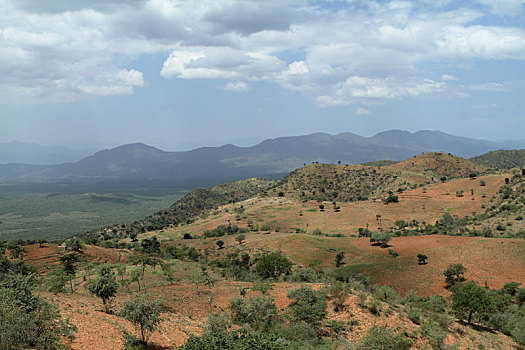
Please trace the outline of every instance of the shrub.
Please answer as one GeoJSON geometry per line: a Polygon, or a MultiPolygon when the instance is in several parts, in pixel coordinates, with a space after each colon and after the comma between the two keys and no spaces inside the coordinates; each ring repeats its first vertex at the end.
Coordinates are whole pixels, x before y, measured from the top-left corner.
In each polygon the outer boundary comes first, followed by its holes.
{"type": "Polygon", "coordinates": [[[325,294],[321,291],[315,291],[309,287],[301,287],[288,292],[287,297],[294,300],[289,306],[292,314],[292,319],[296,321],[304,321],[314,325],[319,323],[326,315],[326,299],[325,294]]]}
{"type": "Polygon", "coordinates": [[[423,254],[419,254],[417,255],[418,263],[419,264],[427,264],[427,259],[429,258],[425,255],[423,254]]]}
{"type": "Polygon", "coordinates": [[[489,313],[495,310],[495,305],[493,297],[487,289],[479,286],[472,281],[469,282],[456,283],[452,290],[452,309],[458,313],[461,319],[466,313],[467,317],[467,322],[470,323],[473,314],[482,313],[489,313]]]}
{"type": "Polygon", "coordinates": [[[387,232],[374,232],[370,238],[370,242],[374,244],[379,243],[379,245],[383,248],[388,246],[388,243],[391,239],[391,235],[387,232]]]}
{"type": "Polygon", "coordinates": [[[449,287],[455,284],[456,283],[465,281],[464,274],[466,272],[466,268],[462,265],[460,264],[452,264],[442,273],[445,277],[445,281],[449,287]]]}
{"type": "Polygon", "coordinates": [[[391,194],[384,200],[385,204],[394,203],[398,203],[399,201],[399,197],[396,195],[391,194]]]}
{"type": "Polygon", "coordinates": [[[391,286],[379,286],[374,289],[373,294],[374,297],[379,300],[386,302],[390,304],[395,304],[399,303],[401,299],[399,296],[391,286]]]}
{"type": "Polygon", "coordinates": [[[362,349],[373,350],[406,350],[410,349],[412,345],[412,341],[406,338],[400,333],[395,333],[391,328],[383,326],[378,327],[374,325],[367,333],[363,339],[361,343],[362,349]]]}
{"type": "Polygon", "coordinates": [[[213,334],[204,334],[201,336],[190,336],[184,345],[180,346],[178,350],[228,349],[231,350],[244,350],[256,348],[262,350],[292,350],[293,348],[288,342],[274,334],[262,333],[251,333],[241,329],[240,331],[236,330],[228,332],[213,334]]]}
{"type": "Polygon", "coordinates": [[[140,296],[135,294],[128,300],[124,301],[119,314],[127,320],[134,324],[140,332],[142,342],[146,343],[148,337],[148,333],[156,329],[161,321],[160,315],[161,305],[157,300],[150,301],[147,295],[140,296]]]}
{"type": "Polygon", "coordinates": [[[265,254],[260,258],[255,267],[255,271],[257,275],[264,279],[271,278],[275,279],[284,274],[288,275],[291,271],[292,264],[282,253],[273,253],[265,254]]]}
{"type": "Polygon", "coordinates": [[[237,297],[231,300],[229,308],[231,310],[234,322],[241,324],[247,323],[256,331],[263,329],[267,329],[273,322],[277,314],[275,303],[273,298],[268,296],[256,296],[248,298],[250,299],[246,303],[245,299],[237,297]]]}
{"type": "Polygon", "coordinates": [[[115,278],[115,275],[111,268],[107,265],[102,265],[99,269],[98,275],[98,279],[92,282],[88,285],[88,289],[89,293],[94,295],[102,299],[106,313],[110,313],[110,308],[111,302],[114,297],[117,293],[118,285],[115,278]]]}

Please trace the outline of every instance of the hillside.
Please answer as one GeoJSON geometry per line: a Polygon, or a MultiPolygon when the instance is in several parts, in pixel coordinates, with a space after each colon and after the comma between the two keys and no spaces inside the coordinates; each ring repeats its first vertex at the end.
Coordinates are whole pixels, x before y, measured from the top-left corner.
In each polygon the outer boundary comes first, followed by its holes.
{"type": "Polygon", "coordinates": [[[474,163],[498,170],[506,170],[514,168],[525,168],[525,148],[520,150],[501,150],[493,151],[474,157],[470,159],[474,163]]]}
{"type": "Polygon", "coordinates": [[[505,146],[496,143],[459,137],[435,131],[420,131],[413,133],[405,131],[393,130],[380,133],[369,138],[349,133],[334,134],[316,133],[303,136],[283,137],[267,140],[250,147],[238,147],[230,144],[219,147],[205,147],[183,152],[166,152],[141,143],[125,145],[108,150],[101,151],[79,161],[51,166],[31,166],[16,164],[0,164],[0,180],[95,179],[99,180],[108,179],[218,179],[233,180],[257,176],[280,176],[311,162],[353,164],[359,164],[365,162],[386,160],[399,161],[420,153],[433,151],[448,152],[465,157],[472,157],[505,146]]]}
{"type": "Polygon", "coordinates": [[[465,159],[449,154],[429,152],[400,162],[372,166],[358,165],[340,165],[318,164],[308,165],[293,172],[282,181],[281,185],[273,189],[271,193],[275,195],[281,194],[299,199],[342,202],[385,198],[391,192],[401,192],[434,183],[440,182],[442,178],[450,179],[469,176],[471,174],[483,174],[486,170],[483,166],[477,165],[465,159]]]}
{"type": "Polygon", "coordinates": [[[225,204],[242,201],[252,197],[259,193],[268,189],[278,183],[274,180],[267,180],[255,178],[249,178],[249,179],[220,184],[206,189],[200,189],[194,190],[187,194],[168,208],[157,212],[141,220],[132,223],[128,225],[120,224],[104,228],[84,234],[84,237],[116,237],[129,235],[132,232],[142,232],[162,228],[166,226],[189,223],[191,219],[206,211],[225,204]]]}
{"type": "MultiPolygon", "coordinates": [[[[384,166],[310,164],[296,171],[280,182],[253,178],[193,191],[167,209],[129,226],[118,225],[95,232],[85,240],[97,245],[85,245],[80,251],[75,273],[66,276],[64,259],[69,253],[54,245],[27,245],[16,255],[16,246],[7,246],[11,260],[3,260],[5,266],[21,270],[24,261],[39,269],[39,296],[59,306],[61,315],[68,318],[77,328],[75,336],[67,345],[72,349],[120,349],[140,335],[120,310],[135,293],[146,294],[147,302],[157,301],[160,324],[147,340],[153,349],[223,349],[227,343],[244,341],[238,333],[242,327],[250,349],[263,343],[278,349],[366,349],[393,346],[398,349],[518,349],[525,343],[522,312],[525,299],[525,288],[519,283],[525,280],[525,228],[523,223],[525,178],[522,174],[485,174],[486,168],[455,156],[441,153],[429,153],[384,166]],[[487,308],[469,314],[455,304],[459,288],[469,287],[486,297],[487,308]],[[108,306],[115,312],[107,314],[100,299],[88,293],[92,281],[115,279],[114,299],[108,306]],[[465,269],[456,280],[447,282],[444,273],[452,264],[459,264],[465,269]],[[322,199],[313,197],[321,188],[340,191],[337,198],[322,199]],[[396,187],[397,202],[380,200],[396,187]],[[354,200],[353,193],[368,194],[372,189],[375,193],[367,199],[354,200]],[[384,246],[374,242],[376,235],[389,236],[384,246]],[[95,264],[103,264],[105,269],[98,277],[94,269],[95,264]],[[419,254],[425,255],[425,262],[419,262],[419,254]]],[[[467,299],[477,300],[479,294],[470,294],[467,299]]]]}

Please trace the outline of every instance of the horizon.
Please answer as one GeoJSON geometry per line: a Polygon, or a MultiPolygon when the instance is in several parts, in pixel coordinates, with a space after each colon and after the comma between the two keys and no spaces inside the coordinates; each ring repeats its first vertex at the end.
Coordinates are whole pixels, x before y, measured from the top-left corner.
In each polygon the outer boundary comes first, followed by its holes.
{"type": "Polygon", "coordinates": [[[173,149],[163,148],[163,146],[149,143],[138,140],[132,142],[120,144],[95,146],[79,148],[65,144],[42,144],[34,142],[25,142],[16,140],[5,142],[0,142],[0,144],[22,144],[48,148],[63,148],[74,151],[86,151],[95,153],[101,151],[114,149],[123,146],[137,144],[143,144],[147,146],[153,147],[165,152],[186,152],[201,148],[217,148],[229,145],[241,148],[248,148],[256,146],[266,141],[282,138],[308,136],[316,134],[324,134],[332,136],[336,136],[348,133],[365,138],[371,138],[379,134],[397,131],[402,132],[407,132],[411,134],[415,134],[421,132],[431,132],[444,133],[451,136],[466,138],[474,140],[492,142],[501,144],[508,143],[525,143],[525,138],[519,139],[496,140],[492,139],[471,138],[463,135],[457,135],[446,133],[440,130],[430,130],[424,129],[413,131],[397,129],[390,129],[377,132],[368,136],[362,135],[349,131],[343,131],[336,133],[332,133],[321,131],[313,132],[308,134],[286,135],[262,139],[263,138],[243,139],[238,143],[235,142],[239,140],[228,140],[218,141],[212,144],[189,146],[182,149],[173,149]]]}
{"type": "Polygon", "coordinates": [[[0,142],[16,141],[46,145],[62,145],[78,149],[108,147],[140,141],[163,149],[176,150],[233,143],[245,147],[266,139],[323,132],[335,134],[347,131],[368,137],[384,130],[438,130],[453,135],[493,141],[521,139],[525,126],[525,12],[523,0],[492,2],[484,0],[458,1],[301,1],[205,1],[199,2],[163,0],[50,2],[2,0],[0,4],[0,35],[4,48],[0,55],[0,142]]]}

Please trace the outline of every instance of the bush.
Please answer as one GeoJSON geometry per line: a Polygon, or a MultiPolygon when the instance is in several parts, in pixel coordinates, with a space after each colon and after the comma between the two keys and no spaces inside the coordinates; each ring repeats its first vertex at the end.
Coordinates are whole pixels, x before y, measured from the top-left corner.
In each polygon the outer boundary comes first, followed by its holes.
{"type": "Polygon", "coordinates": [[[373,292],[373,296],[378,300],[386,302],[390,304],[396,304],[398,303],[402,300],[399,296],[391,286],[380,286],[375,288],[373,292]]]}
{"type": "Polygon", "coordinates": [[[370,238],[370,242],[374,244],[379,243],[382,248],[387,247],[388,243],[391,239],[390,233],[386,232],[373,232],[370,238]]]}
{"type": "Polygon", "coordinates": [[[196,350],[211,349],[246,350],[250,349],[267,350],[292,350],[293,348],[288,342],[274,334],[262,333],[251,333],[241,329],[240,331],[236,330],[228,332],[213,334],[204,334],[201,336],[190,336],[184,345],[180,346],[178,350],[196,350]]]}
{"type": "Polygon", "coordinates": [[[105,311],[106,313],[110,313],[110,308],[111,302],[114,297],[117,293],[118,285],[115,278],[115,275],[111,268],[107,265],[102,265],[99,269],[98,275],[98,279],[90,283],[87,288],[88,288],[89,293],[101,298],[104,305],[105,311]]]}
{"type": "Polygon", "coordinates": [[[399,197],[396,195],[391,194],[384,200],[385,204],[394,203],[398,203],[399,201],[399,197]]]}
{"type": "Polygon", "coordinates": [[[327,306],[325,294],[321,291],[315,291],[309,287],[301,287],[288,292],[287,297],[294,300],[289,306],[292,314],[292,319],[296,321],[304,321],[316,325],[326,316],[326,306],[327,306]]]}
{"type": "Polygon", "coordinates": [[[479,313],[486,314],[492,312],[496,309],[493,297],[487,289],[479,286],[472,281],[469,282],[464,282],[455,284],[452,290],[452,308],[462,319],[465,314],[467,317],[467,322],[470,323],[473,315],[479,313]]]}
{"type": "Polygon", "coordinates": [[[119,315],[134,324],[140,332],[142,342],[146,344],[148,333],[156,329],[161,321],[160,314],[161,307],[159,302],[155,300],[150,301],[147,295],[140,296],[135,294],[128,300],[123,302],[119,315]]]}
{"type": "Polygon", "coordinates": [[[248,324],[256,331],[263,329],[268,329],[277,315],[276,307],[273,298],[268,296],[255,296],[249,298],[247,303],[245,299],[237,297],[231,300],[229,308],[232,313],[232,315],[234,322],[241,325],[248,324]]]}
{"type": "Polygon", "coordinates": [[[296,282],[313,282],[317,279],[316,278],[314,271],[310,268],[302,268],[295,271],[295,273],[290,277],[291,281],[296,282]]]}
{"type": "Polygon", "coordinates": [[[283,274],[289,275],[291,271],[292,264],[283,254],[274,252],[275,253],[264,254],[258,261],[255,267],[256,274],[265,279],[270,278],[276,279],[283,274]]]}
{"type": "Polygon", "coordinates": [[[442,273],[445,277],[445,281],[449,287],[455,284],[456,283],[465,281],[465,278],[463,276],[466,271],[466,269],[463,265],[459,264],[452,264],[442,273]]]}
{"type": "Polygon", "coordinates": [[[374,325],[367,333],[363,339],[361,343],[361,348],[364,350],[399,350],[410,349],[412,345],[412,340],[405,338],[402,334],[398,333],[396,334],[391,328],[383,326],[378,327],[374,325]]]}

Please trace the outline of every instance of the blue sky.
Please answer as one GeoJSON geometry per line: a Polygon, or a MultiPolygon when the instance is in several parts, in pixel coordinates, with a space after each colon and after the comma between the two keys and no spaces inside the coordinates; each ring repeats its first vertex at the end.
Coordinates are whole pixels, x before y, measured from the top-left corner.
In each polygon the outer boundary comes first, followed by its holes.
{"type": "Polygon", "coordinates": [[[439,130],[457,135],[494,140],[525,138],[525,0],[421,1],[283,1],[189,1],[177,0],[122,1],[0,0],[0,142],[18,141],[75,147],[107,147],[141,141],[170,151],[228,143],[251,145],[263,139],[322,131],[332,133],[351,132],[366,136],[390,129],[416,131],[422,129],[439,130]]]}

